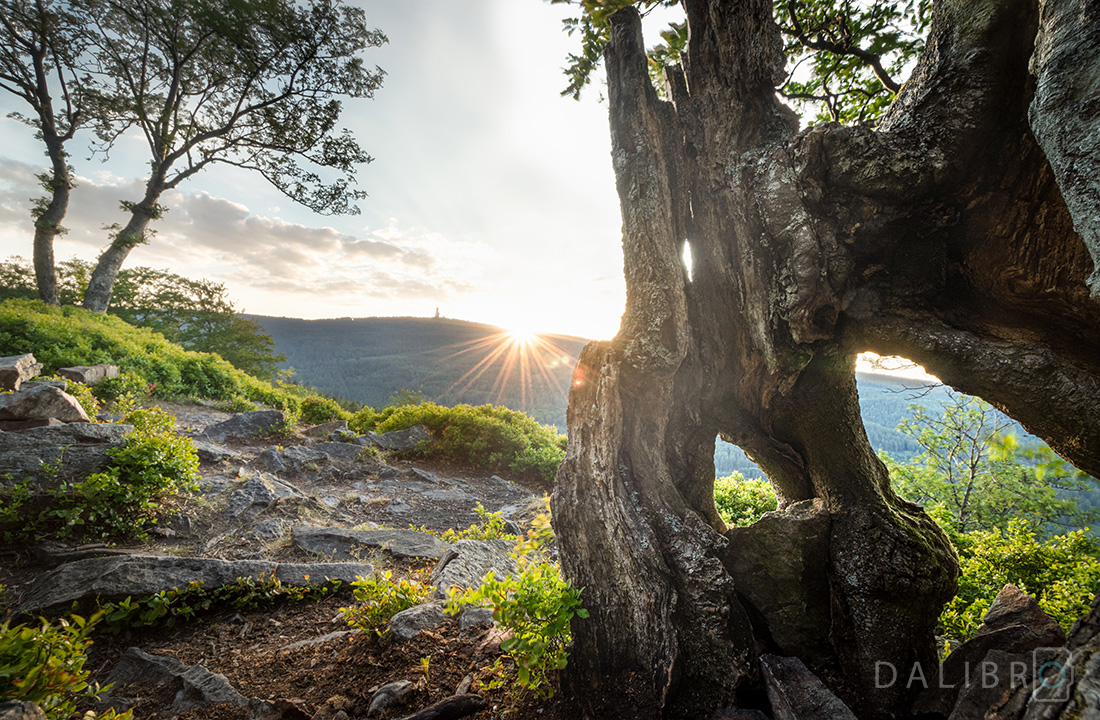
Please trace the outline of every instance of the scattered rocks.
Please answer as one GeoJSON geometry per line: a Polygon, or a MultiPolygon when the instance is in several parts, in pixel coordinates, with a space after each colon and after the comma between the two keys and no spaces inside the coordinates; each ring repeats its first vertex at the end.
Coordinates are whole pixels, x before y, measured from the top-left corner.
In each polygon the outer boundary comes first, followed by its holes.
{"type": "Polygon", "coordinates": [[[67,563],[38,576],[31,585],[19,610],[35,614],[54,614],[67,611],[74,602],[82,604],[97,599],[106,602],[155,594],[164,590],[186,587],[192,582],[199,581],[209,588],[232,583],[243,577],[274,576],[287,585],[321,584],[328,579],[337,579],[348,582],[373,573],[372,566],[358,563],[317,563],[293,564],[259,560],[226,561],[213,558],[196,558],[144,555],[89,558],[67,563]]]}
{"type": "Polygon", "coordinates": [[[57,478],[84,478],[105,468],[109,460],[106,450],[121,445],[124,437],[134,428],[129,425],[116,425],[81,423],[33,428],[17,432],[0,433],[0,483],[18,483],[25,479],[29,479],[41,485],[51,478],[52,474],[44,468],[57,468],[57,478]],[[4,474],[10,474],[11,480],[4,481],[4,474]]]}
{"type": "Polygon", "coordinates": [[[308,446],[294,446],[284,449],[273,447],[265,449],[258,458],[270,472],[299,472],[311,464],[317,465],[331,463],[350,463],[359,459],[362,447],[354,444],[331,442],[325,442],[308,446]]]}
{"type": "Polygon", "coordinates": [[[225,421],[208,426],[201,435],[216,442],[222,442],[229,437],[246,437],[267,434],[285,421],[285,416],[280,410],[265,410],[237,414],[225,421]]]}
{"type": "Polygon", "coordinates": [[[119,367],[107,364],[98,364],[90,366],[78,366],[58,369],[57,375],[66,379],[81,383],[87,385],[93,385],[104,379],[116,377],[119,375],[119,367]]]}
{"type": "Polygon", "coordinates": [[[231,495],[226,507],[226,517],[249,520],[279,501],[290,498],[304,498],[305,496],[292,485],[274,476],[260,473],[251,477],[231,495]]]}
{"type": "Polygon", "coordinates": [[[294,545],[305,551],[342,560],[354,559],[367,550],[374,548],[385,550],[397,559],[442,558],[447,551],[447,545],[433,535],[415,530],[405,529],[373,530],[354,530],[337,527],[319,527],[308,525],[297,525],[292,531],[294,545]]]}
{"type": "Polygon", "coordinates": [[[0,357],[0,390],[17,391],[22,383],[39,375],[42,369],[42,364],[37,362],[32,354],[25,354],[21,355],[0,357]]]}
{"type": "Polygon", "coordinates": [[[44,420],[55,419],[65,423],[89,423],[90,419],[76,399],[62,390],[50,385],[40,385],[27,389],[21,389],[12,394],[0,395],[0,420],[44,420]]]}
{"type": "Polygon", "coordinates": [[[857,720],[851,710],[838,698],[797,658],[763,654],[759,659],[774,720],[857,720]]]}
{"type": "Polygon", "coordinates": [[[390,619],[388,626],[390,633],[396,638],[402,640],[408,640],[418,635],[421,631],[434,629],[445,623],[447,618],[439,604],[435,603],[424,603],[396,613],[390,619]]]}
{"type": "Polygon", "coordinates": [[[423,425],[417,425],[404,429],[380,434],[368,431],[363,437],[367,442],[383,449],[395,451],[406,451],[414,449],[417,445],[430,439],[430,433],[427,427],[423,425]]]}
{"type": "Polygon", "coordinates": [[[433,596],[441,600],[446,598],[448,588],[453,587],[467,588],[478,587],[486,574],[492,571],[496,577],[501,578],[516,571],[515,560],[510,556],[514,543],[509,540],[460,540],[443,555],[431,574],[431,583],[436,586],[433,596]]]}
{"type": "Polygon", "coordinates": [[[121,709],[133,703],[116,696],[125,691],[125,687],[132,684],[150,685],[174,691],[169,710],[175,714],[215,704],[248,705],[249,701],[229,684],[224,675],[211,672],[201,665],[187,666],[175,658],[152,655],[132,646],[122,657],[109,677],[109,682],[116,684],[108,694],[106,704],[117,709],[121,709]]]}

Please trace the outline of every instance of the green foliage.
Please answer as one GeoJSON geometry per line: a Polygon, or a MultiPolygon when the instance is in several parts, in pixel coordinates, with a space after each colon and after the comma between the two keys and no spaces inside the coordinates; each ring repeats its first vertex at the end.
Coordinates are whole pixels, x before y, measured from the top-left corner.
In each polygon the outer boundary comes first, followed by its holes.
{"type": "Polygon", "coordinates": [[[419,424],[427,426],[432,432],[432,438],[415,452],[424,456],[462,463],[490,471],[510,471],[536,479],[552,481],[563,458],[566,438],[551,427],[540,425],[526,414],[503,407],[486,405],[477,407],[462,405],[449,408],[429,402],[420,404],[386,408],[378,413],[365,409],[353,416],[350,426],[358,433],[373,430],[381,433],[410,427],[419,424]]]}
{"type": "Polygon", "coordinates": [[[570,582],[562,577],[559,567],[545,559],[540,549],[552,538],[548,515],[544,513],[537,518],[532,530],[516,547],[517,572],[498,580],[492,571],[487,574],[478,588],[462,590],[450,589],[445,611],[455,615],[467,606],[492,608],[495,622],[511,631],[511,636],[502,642],[501,647],[515,664],[517,683],[540,697],[551,697],[554,693],[552,676],[567,665],[570,636],[570,623],[573,617],[587,618],[588,614],[581,605],[581,589],[573,588],[570,582]]]}
{"type": "Polygon", "coordinates": [[[93,388],[93,392],[97,398],[105,403],[116,403],[126,397],[130,397],[138,400],[150,396],[150,385],[144,378],[134,372],[120,372],[119,376],[101,379],[93,388]]]}
{"type": "MultiPolygon", "coordinates": [[[[908,0],[886,3],[851,3],[846,0],[774,0],[774,15],[784,38],[784,50],[790,75],[778,91],[806,111],[817,105],[816,121],[873,124],[888,106],[900,87],[900,77],[909,72],[925,46],[923,38],[931,17],[931,0],[908,0]]],[[[564,20],[566,33],[580,36],[580,54],[570,54],[565,72],[569,84],[562,94],[577,98],[593,76],[609,38],[610,17],[622,7],[635,6],[644,14],[656,8],[678,6],[677,0],[548,0],[552,3],[578,6],[577,16],[564,20]]],[[[686,47],[688,33],[686,23],[673,21],[661,34],[662,41],[648,51],[651,78],[659,91],[663,91],[662,71],[665,66],[679,63],[680,54],[686,47]]]]}
{"type": "Polygon", "coordinates": [[[885,456],[896,490],[903,497],[924,507],[946,523],[945,529],[954,536],[976,530],[1005,529],[1012,518],[1024,519],[1035,531],[1057,526],[1076,528],[1089,527],[1097,518],[1096,512],[1081,509],[1072,498],[1060,496],[1059,492],[1088,490],[1096,482],[1058,460],[1046,446],[1023,452],[1014,437],[1001,434],[1011,424],[980,399],[950,393],[938,418],[921,406],[912,406],[912,417],[902,422],[898,428],[915,439],[924,450],[907,464],[900,464],[885,456]]]}
{"type": "MultiPolygon", "coordinates": [[[[97,613],[87,620],[77,616],[57,620],[55,624],[41,618],[38,626],[19,625],[11,626],[7,620],[0,624],[0,698],[33,702],[38,704],[50,720],[68,720],[76,715],[78,699],[96,699],[104,689],[88,683],[89,671],[84,669],[90,633],[102,616],[97,613]]],[[[110,712],[96,716],[103,719],[128,720],[133,714],[129,711],[120,715],[110,712]]]]}
{"type": "Polygon", "coordinates": [[[160,398],[199,397],[217,400],[239,397],[296,413],[300,401],[284,389],[257,379],[237,369],[216,355],[188,351],[147,329],[135,327],[118,318],[73,307],[50,307],[36,301],[12,299],[0,303],[0,354],[7,355],[32,352],[48,373],[62,367],[108,363],[118,365],[125,378],[101,381],[95,388],[100,398],[121,397],[131,391],[138,397],[150,394],[160,398]]]}
{"type": "Polygon", "coordinates": [[[146,528],[156,522],[157,514],[170,507],[173,498],[180,493],[197,489],[198,458],[191,440],[172,432],[173,418],[158,408],[135,411],[124,419],[135,426],[122,445],[107,451],[111,459],[107,469],[79,481],[63,481],[48,489],[45,498],[36,497],[32,483],[22,483],[9,490],[0,505],[0,523],[13,528],[6,533],[10,538],[44,536],[98,538],[141,536],[146,528]]]}
{"type": "Polygon", "coordinates": [[[416,579],[405,578],[396,581],[392,579],[392,571],[386,571],[382,574],[366,578],[359,578],[352,583],[354,598],[360,605],[341,608],[341,612],[349,626],[365,631],[373,632],[380,636],[387,632],[386,626],[390,618],[397,613],[426,601],[431,591],[431,586],[416,579]]]}
{"type": "MultiPolygon", "coordinates": [[[[150,329],[187,350],[217,354],[235,367],[255,377],[271,381],[280,375],[278,364],[286,361],[286,356],[274,354],[274,342],[255,321],[242,317],[229,299],[224,285],[207,280],[192,280],[166,271],[145,267],[120,270],[116,279],[108,312],[133,325],[150,329]]],[[[38,297],[33,269],[21,257],[11,257],[0,265],[0,299],[17,298],[32,300],[38,297]]],[[[87,287],[92,270],[92,263],[74,258],[57,264],[60,300],[63,305],[78,305],[87,287]]]]}
{"type": "Polygon", "coordinates": [[[777,500],[774,490],[768,481],[760,479],[746,479],[738,471],[729,476],[716,480],[714,488],[715,505],[722,519],[730,526],[747,526],[757,521],[765,513],[777,509],[777,500]]]}
{"type": "MultiPolygon", "coordinates": [[[[245,576],[224,585],[208,588],[200,581],[193,581],[187,587],[167,590],[135,600],[131,596],[115,603],[100,604],[107,632],[116,635],[126,629],[156,626],[172,627],[179,622],[194,620],[207,613],[227,608],[237,611],[251,612],[272,607],[281,603],[296,603],[311,600],[321,600],[341,590],[342,580],[332,580],[322,584],[287,585],[272,573],[257,577],[245,576]]],[[[308,584],[309,576],[302,578],[308,584]]]]}
{"type": "Polygon", "coordinates": [[[461,530],[450,528],[441,532],[431,530],[424,526],[418,528],[414,526],[410,527],[419,531],[435,535],[447,543],[454,543],[462,539],[481,540],[488,540],[501,539],[516,540],[517,536],[507,532],[507,526],[502,512],[489,512],[479,502],[475,508],[480,520],[461,530]]]}
{"type": "Polygon", "coordinates": [[[317,395],[311,395],[301,399],[299,418],[302,422],[313,425],[339,420],[349,419],[351,415],[340,406],[335,400],[317,395]]]}
{"type": "Polygon", "coordinates": [[[941,634],[960,640],[967,640],[978,627],[991,602],[1006,583],[1011,583],[1036,598],[1041,608],[1068,630],[1073,622],[1088,612],[1093,599],[1100,591],[1100,546],[1081,530],[1040,540],[1027,521],[1014,518],[1005,527],[972,532],[956,538],[962,569],[958,593],[944,609],[939,621],[941,634]]]}
{"type": "Polygon", "coordinates": [[[234,395],[226,400],[219,401],[214,407],[222,412],[236,413],[251,412],[257,409],[256,404],[240,395],[234,395]]]}

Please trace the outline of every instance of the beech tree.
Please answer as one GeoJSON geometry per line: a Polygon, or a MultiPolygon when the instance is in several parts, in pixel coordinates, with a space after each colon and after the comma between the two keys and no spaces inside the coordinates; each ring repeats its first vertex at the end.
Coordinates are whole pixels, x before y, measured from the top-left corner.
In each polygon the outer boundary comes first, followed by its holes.
{"type": "MultiPolygon", "coordinates": [[[[783,37],[770,1],[684,0],[686,44],[680,64],[665,69],[666,101],[652,87],[638,10],[626,6],[608,19],[604,57],[615,170],[622,211],[627,306],[616,338],[588,345],[581,355],[570,397],[568,452],[551,501],[564,570],[582,593],[590,617],[576,620],[566,686],[594,717],[709,717],[716,709],[760,697],[760,652],[799,657],[862,718],[903,717],[919,687],[902,682],[876,688],[875,663],[935,668],[933,632],[940,609],[955,593],[959,564],[948,540],[921,509],[896,495],[863,430],[854,378],[855,357],[863,351],[908,357],[962,392],[979,396],[1012,417],[1082,471],[1100,473],[1100,234],[1100,20],[1089,0],[938,0],[915,69],[873,127],[822,122],[805,129],[775,91],[787,82],[783,37]],[[741,446],[765,472],[779,496],[779,511],[746,528],[727,528],[714,508],[715,435],[741,446]],[[691,270],[680,258],[690,244],[691,270]]],[[[582,0],[589,20],[616,4],[582,0]]]]}
{"type": "Polygon", "coordinates": [[[35,222],[33,259],[39,297],[47,304],[59,305],[59,295],[54,259],[54,238],[65,231],[61,224],[65,216],[73,183],[65,146],[88,118],[81,105],[86,78],[79,69],[79,59],[84,45],[80,21],[65,4],[48,0],[4,0],[0,5],[0,88],[23,101],[30,110],[30,114],[13,113],[15,118],[36,129],[50,163],[50,170],[40,175],[39,180],[48,193],[47,197],[36,201],[32,213],[35,222]]]}
{"type": "Polygon", "coordinates": [[[282,0],[228,4],[203,0],[85,0],[81,6],[87,23],[94,68],[107,85],[97,97],[96,131],[106,151],[131,129],[141,132],[149,151],[150,171],[142,198],[122,203],[130,217],[124,226],[113,228],[111,243],[99,258],[84,299],[84,308],[105,311],[116,275],[132,248],[147,241],[150,223],[162,215],[161,195],[208,166],[218,163],[255,171],[294,201],[321,213],[354,213],[364,193],[354,188],[356,167],[372,160],[348,131],[337,128],[344,98],[369,98],[381,84],[384,71],[365,67],[360,52],[387,42],[384,33],[367,28],[363,11],[334,0],[312,0],[306,3],[282,0]]]}

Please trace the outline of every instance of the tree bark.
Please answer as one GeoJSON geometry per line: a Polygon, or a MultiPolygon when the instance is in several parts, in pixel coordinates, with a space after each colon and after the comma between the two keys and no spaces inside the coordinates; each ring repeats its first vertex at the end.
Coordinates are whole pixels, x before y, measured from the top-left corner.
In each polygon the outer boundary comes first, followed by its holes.
{"type": "MultiPolygon", "coordinates": [[[[583,591],[590,618],[576,621],[567,685],[597,717],[702,717],[732,702],[759,701],[758,654],[798,655],[863,718],[900,717],[914,696],[904,682],[876,688],[876,664],[891,663],[905,678],[913,663],[935,666],[932,635],[941,607],[954,593],[959,565],[948,540],[920,508],[897,497],[863,430],[854,378],[855,356],[862,351],[905,354],[962,390],[978,394],[1018,419],[1082,469],[1100,468],[1100,309],[1086,285],[1093,264],[1046,158],[1027,121],[1037,86],[1027,69],[1036,45],[1039,8],[1026,0],[947,0],[937,6],[925,55],[877,131],[826,124],[799,133],[792,114],[776,100],[774,86],[783,79],[780,41],[769,3],[684,0],[691,37],[682,67],[668,73],[669,102],[660,101],[649,84],[639,15],[630,7],[614,15],[606,56],[613,159],[622,209],[627,306],[618,336],[583,351],[570,399],[568,448],[552,501],[564,570],[583,591]],[[766,472],[781,501],[770,522],[727,531],[713,505],[715,435],[740,445],[766,472]],[[694,258],[690,280],[680,258],[686,241],[694,258]],[[789,623],[791,606],[805,608],[805,623],[789,623]]],[[[1077,70],[1057,53],[1071,0],[1049,0],[1035,66],[1041,74],[1077,70]]],[[[1040,113],[1075,112],[1054,99],[1040,113]]]]}
{"type": "Polygon", "coordinates": [[[33,260],[39,296],[46,304],[58,306],[60,301],[54,253],[54,238],[62,232],[61,223],[66,215],[72,184],[62,141],[52,127],[43,124],[41,129],[52,165],[52,176],[49,182],[50,199],[43,211],[35,220],[35,229],[33,245],[33,260]]]}
{"type": "Polygon", "coordinates": [[[131,216],[125,227],[114,237],[109,245],[100,256],[94,269],[84,296],[83,307],[94,312],[106,312],[109,305],[115,281],[124,262],[134,247],[145,242],[147,229],[152,220],[158,218],[163,211],[157,202],[165,188],[161,177],[155,176],[148,182],[146,194],[142,201],[132,207],[131,216]]]}

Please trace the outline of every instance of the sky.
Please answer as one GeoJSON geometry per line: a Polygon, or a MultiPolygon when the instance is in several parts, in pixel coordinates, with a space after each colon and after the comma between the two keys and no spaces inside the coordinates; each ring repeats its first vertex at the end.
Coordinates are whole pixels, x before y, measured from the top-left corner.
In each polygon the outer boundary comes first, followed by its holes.
{"type": "MultiPolygon", "coordinates": [[[[364,52],[365,62],[386,71],[384,83],[373,99],[346,101],[342,121],[375,159],[358,171],[359,187],[368,193],[357,216],[321,216],[294,204],[256,175],[224,166],[210,167],[161,199],[171,210],[154,225],[157,235],[131,253],[127,266],[143,265],[224,283],[238,309],[250,313],[304,318],[433,315],[490,323],[509,329],[608,338],[616,333],[625,302],[619,209],[611,163],[606,103],[600,101],[603,75],[580,102],[559,96],[566,83],[561,69],[579,41],[562,32],[561,21],[570,9],[536,0],[358,0],[370,23],[387,33],[389,44],[364,52]]],[[[141,197],[144,144],[136,135],[120,143],[107,162],[89,158],[90,133],[84,132],[70,145],[78,180],[64,225],[71,231],[56,242],[56,257],[95,260],[105,244],[104,225],[126,222],[118,202],[141,197]]],[[[41,194],[33,177],[47,166],[30,129],[9,118],[0,119],[0,257],[31,256],[30,198],[41,194]]],[[[18,108],[15,99],[0,96],[0,115],[18,108]]]]}

